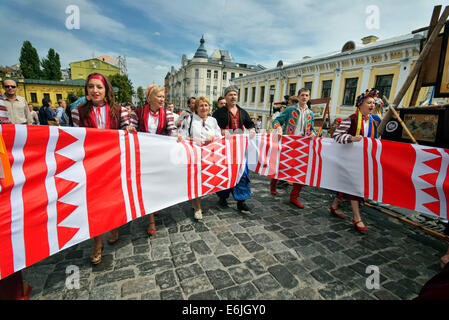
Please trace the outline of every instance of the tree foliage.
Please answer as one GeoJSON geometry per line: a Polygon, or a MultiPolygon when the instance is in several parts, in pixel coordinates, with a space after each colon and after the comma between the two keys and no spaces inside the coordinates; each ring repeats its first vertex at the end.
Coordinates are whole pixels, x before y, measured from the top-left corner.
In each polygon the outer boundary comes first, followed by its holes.
{"type": "Polygon", "coordinates": [[[40,79],[41,77],[40,60],[36,49],[32,45],[30,41],[26,40],[23,44],[21,50],[20,59],[19,57],[20,66],[22,73],[23,77],[27,79],[40,79]]]}
{"type": "Polygon", "coordinates": [[[140,85],[137,89],[138,106],[140,107],[144,106],[145,102],[145,97],[144,90],[140,85]]]}
{"type": "Polygon", "coordinates": [[[60,58],[58,53],[52,48],[50,48],[48,52],[47,57],[41,61],[42,71],[42,78],[46,80],[52,80],[57,81],[61,80],[62,76],[60,58]]]}
{"type": "Polygon", "coordinates": [[[115,95],[117,103],[122,104],[128,102],[132,102],[132,96],[134,93],[133,86],[131,80],[127,77],[129,76],[125,75],[116,74],[108,77],[113,87],[118,89],[118,91],[115,95]]]}

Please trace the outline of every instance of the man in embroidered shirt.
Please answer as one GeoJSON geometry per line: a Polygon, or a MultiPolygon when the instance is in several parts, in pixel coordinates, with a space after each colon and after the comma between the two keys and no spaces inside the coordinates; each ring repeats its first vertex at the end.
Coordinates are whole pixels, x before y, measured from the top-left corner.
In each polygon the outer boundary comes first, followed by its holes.
{"type": "MultiPolygon", "coordinates": [[[[277,117],[273,122],[273,126],[277,131],[280,138],[283,134],[299,136],[306,136],[310,139],[312,139],[316,136],[314,126],[314,113],[309,109],[307,104],[310,98],[310,90],[303,88],[298,91],[298,97],[299,103],[293,106],[287,107],[284,112],[277,117]]],[[[290,196],[290,202],[300,208],[304,208],[304,205],[297,199],[303,186],[302,184],[294,183],[290,196]]],[[[275,195],[276,184],[277,180],[273,179],[270,184],[271,193],[275,195]]]]}
{"type": "Polygon", "coordinates": [[[29,110],[27,101],[23,97],[15,95],[18,89],[16,81],[12,79],[4,79],[3,82],[3,88],[5,91],[4,99],[4,103],[7,109],[8,113],[9,121],[14,124],[31,124],[34,123],[29,110]]]}
{"type": "MultiPolygon", "coordinates": [[[[248,113],[237,105],[238,97],[238,88],[235,86],[230,86],[225,89],[226,106],[216,110],[213,115],[222,131],[223,136],[226,130],[232,130],[233,133],[243,133],[245,129],[249,131],[250,135],[255,135],[255,126],[248,113]]],[[[237,207],[240,212],[250,212],[250,210],[244,201],[250,198],[251,194],[249,183],[250,182],[247,168],[246,166],[245,171],[240,180],[234,188],[216,192],[220,199],[219,204],[225,208],[227,205],[227,199],[231,192],[237,203],[237,207]]]]}

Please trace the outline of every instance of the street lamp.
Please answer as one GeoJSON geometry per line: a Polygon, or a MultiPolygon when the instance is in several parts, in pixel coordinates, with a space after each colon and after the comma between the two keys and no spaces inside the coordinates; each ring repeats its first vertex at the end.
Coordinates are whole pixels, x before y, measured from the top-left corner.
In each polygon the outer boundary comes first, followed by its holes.
{"type": "Polygon", "coordinates": [[[272,111],[273,99],[274,99],[275,89],[274,87],[270,87],[269,91],[270,97],[270,111],[269,116],[271,120],[272,111]]]}

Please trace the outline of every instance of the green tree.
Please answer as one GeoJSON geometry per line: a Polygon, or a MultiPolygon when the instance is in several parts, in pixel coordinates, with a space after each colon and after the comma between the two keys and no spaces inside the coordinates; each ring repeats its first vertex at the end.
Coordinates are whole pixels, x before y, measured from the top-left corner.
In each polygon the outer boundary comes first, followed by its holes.
{"type": "Polygon", "coordinates": [[[125,75],[116,74],[109,77],[110,82],[113,87],[118,89],[118,91],[115,95],[117,103],[122,104],[128,102],[132,102],[132,96],[134,93],[133,86],[131,80],[127,77],[129,76],[125,75]]]}
{"type": "Polygon", "coordinates": [[[32,46],[31,42],[27,40],[23,43],[19,60],[20,64],[20,69],[21,67],[23,77],[27,79],[40,79],[41,77],[40,60],[36,49],[32,46]]]}
{"type": "Polygon", "coordinates": [[[52,48],[50,48],[47,55],[47,58],[43,59],[42,60],[41,65],[43,69],[42,72],[42,78],[46,80],[52,80],[57,81],[61,80],[62,76],[60,58],[58,53],[52,48]]]}
{"type": "Polygon", "coordinates": [[[213,114],[218,108],[218,102],[217,100],[213,100],[211,112],[209,113],[213,114]]]}
{"type": "Polygon", "coordinates": [[[144,90],[140,85],[137,89],[138,105],[139,106],[141,107],[144,106],[145,102],[145,97],[144,90]]]}

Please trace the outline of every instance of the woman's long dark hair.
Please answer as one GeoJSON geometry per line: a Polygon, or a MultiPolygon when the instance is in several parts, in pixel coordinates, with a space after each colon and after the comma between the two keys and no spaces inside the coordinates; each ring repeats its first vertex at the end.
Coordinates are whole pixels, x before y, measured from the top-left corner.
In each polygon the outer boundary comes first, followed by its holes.
{"type": "MultiPolygon", "coordinates": [[[[105,81],[105,102],[109,105],[112,116],[115,121],[120,116],[119,107],[115,103],[113,87],[107,77],[99,73],[92,73],[87,77],[85,85],[85,96],[88,97],[88,87],[89,81],[92,76],[97,75],[102,76],[105,81]]],[[[88,118],[91,111],[93,105],[92,101],[88,100],[80,108],[84,118],[88,118]]]]}

